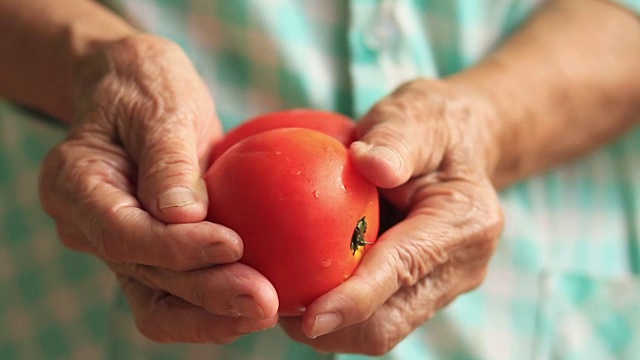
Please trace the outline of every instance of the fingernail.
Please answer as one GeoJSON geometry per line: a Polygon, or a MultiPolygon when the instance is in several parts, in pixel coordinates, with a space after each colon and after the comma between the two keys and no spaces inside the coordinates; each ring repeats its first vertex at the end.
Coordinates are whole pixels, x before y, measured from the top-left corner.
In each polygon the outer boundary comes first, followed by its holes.
{"type": "Polygon", "coordinates": [[[350,146],[356,153],[361,154],[368,152],[372,147],[373,146],[369,144],[362,141],[354,141],[350,146]]]}
{"type": "Polygon", "coordinates": [[[158,199],[158,203],[159,209],[163,209],[173,207],[180,207],[192,204],[197,201],[196,196],[193,191],[188,188],[184,187],[175,187],[168,190],[161,194],[158,199]]]}
{"type": "Polygon", "coordinates": [[[333,331],[339,327],[342,321],[342,317],[339,313],[333,312],[326,313],[320,314],[315,317],[314,323],[310,334],[309,335],[310,338],[315,338],[319,336],[324,335],[333,331]]]}
{"type": "Polygon", "coordinates": [[[215,264],[219,264],[228,263],[236,261],[240,259],[242,254],[235,248],[219,241],[218,243],[208,244],[202,249],[202,253],[203,259],[206,263],[214,265],[215,264]]]}
{"type": "Polygon", "coordinates": [[[258,306],[258,305],[253,297],[249,295],[239,295],[232,299],[231,303],[233,310],[237,311],[241,316],[252,318],[264,318],[265,314],[262,308],[258,306]]]}
{"type": "Polygon", "coordinates": [[[386,161],[391,164],[396,171],[400,171],[402,164],[402,160],[399,154],[395,151],[387,147],[383,146],[374,146],[369,149],[369,153],[382,159],[386,161]]]}
{"type": "Polygon", "coordinates": [[[199,179],[195,187],[195,193],[198,199],[199,199],[204,202],[208,202],[208,195],[206,183],[203,179],[199,179]]]}

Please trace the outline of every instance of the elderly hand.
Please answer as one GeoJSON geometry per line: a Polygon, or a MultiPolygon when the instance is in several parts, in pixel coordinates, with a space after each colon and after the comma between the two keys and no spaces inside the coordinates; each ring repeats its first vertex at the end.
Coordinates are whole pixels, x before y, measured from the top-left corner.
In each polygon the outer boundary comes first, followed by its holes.
{"type": "Polygon", "coordinates": [[[310,305],[302,318],[281,318],[281,324],[291,337],[324,352],[351,352],[376,355],[385,353],[457,296],[479,285],[483,279],[502,227],[502,215],[497,195],[487,173],[494,164],[495,151],[490,107],[461,90],[444,82],[417,80],[405,85],[373,107],[358,125],[359,140],[350,147],[351,155],[363,174],[383,190],[382,194],[394,207],[406,214],[405,218],[382,234],[351,278],[310,305]]]}
{"type": "Polygon", "coordinates": [[[43,207],[56,220],[58,233],[64,244],[72,249],[91,253],[106,261],[116,274],[135,316],[137,326],[145,336],[160,342],[230,342],[242,334],[273,327],[277,321],[277,295],[268,280],[249,267],[236,263],[243,251],[241,239],[230,229],[205,221],[207,206],[206,188],[201,177],[212,144],[223,135],[210,94],[181,48],[166,40],[148,35],[132,35],[97,52],[77,65],[74,121],[67,138],[47,156],[41,172],[41,196],[43,207]]]}

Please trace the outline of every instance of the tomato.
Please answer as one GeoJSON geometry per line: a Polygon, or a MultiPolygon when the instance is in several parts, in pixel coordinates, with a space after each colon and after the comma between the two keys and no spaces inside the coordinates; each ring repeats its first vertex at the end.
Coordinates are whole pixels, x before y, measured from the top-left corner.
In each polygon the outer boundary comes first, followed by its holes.
{"type": "Polygon", "coordinates": [[[329,135],[313,130],[298,128],[284,128],[265,131],[246,138],[230,148],[215,161],[205,175],[209,196],[208,220],[224,225],[236,231],[244,242],[244,252],[240,262],[252,267],[260,272],[274,285],[279,297],[281,315],[300,315],[311,301],[340,284],[354,272],[369,245],[375,243],[379,224],[379,205],[377,188],[359,173],[349,159],[345,145],[329,135]]]}
{"type": "Polygon", "coordinates": [[[214,148],[212,152],[212,158],[214,161],[223,153],[233,145],[239,141],[249,136],[269,130],[280,128],[289,128],[293,127],[310,129],[319,131],[329,135],[335,138],[347,147],[354,140],[355,134],[355,124],[349,117],[333,112],[309,109],[292,109],[264,114],[251,119],[230,131],[214,148]]]}

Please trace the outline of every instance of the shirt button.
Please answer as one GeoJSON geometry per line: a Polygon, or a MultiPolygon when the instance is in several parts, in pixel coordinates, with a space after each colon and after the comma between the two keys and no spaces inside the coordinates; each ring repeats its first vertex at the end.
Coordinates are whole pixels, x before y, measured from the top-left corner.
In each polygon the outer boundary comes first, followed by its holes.
{"type": "Polygon", "coordinates": [[[400,34],[399,24],[395,10],[395,0],[383,0],[378,9],[378,14],[369,27],[367,32],[364,37],[365,45],[370,49],[376,51],[382,51],[390,49],[396,45],[400,39],[399,32],[400,34]]]}

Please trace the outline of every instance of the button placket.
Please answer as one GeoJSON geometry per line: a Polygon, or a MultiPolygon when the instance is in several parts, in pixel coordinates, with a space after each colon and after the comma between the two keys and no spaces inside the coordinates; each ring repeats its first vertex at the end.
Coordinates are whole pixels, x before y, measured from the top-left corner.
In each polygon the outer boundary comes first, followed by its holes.
{"type": "Polygon", "coordinates": [[[376,16],[369,26],[364,37],[364,43],[371,51],[393,51],[393,48],[398,46],[400,39],[400,32],[398,19],[396,13],[396,6],[397,0],[382,0],[377,12],[376,16]]]}

